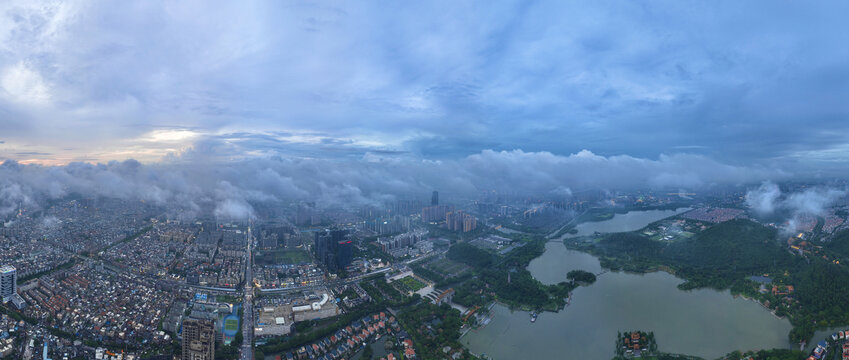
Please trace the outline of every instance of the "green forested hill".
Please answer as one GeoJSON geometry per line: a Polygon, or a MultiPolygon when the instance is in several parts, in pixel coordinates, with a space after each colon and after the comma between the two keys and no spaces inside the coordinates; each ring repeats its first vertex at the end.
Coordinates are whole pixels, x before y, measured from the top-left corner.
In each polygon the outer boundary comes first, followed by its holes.
{"type": "Polygon", "coordinates": [[[826,249],[830,250],[839,257],[845,259],[849,259],[849,229],[836,233],[825,245],[824,245],[826,249]]]}
{"type": "Polygon", "coordinates": [[[729,287],[736,281],[750,275],[781,272],[791,268],[800,260],[792,255],[777,241],[776,230],[748,220],[733,220],[711,227],[690,240],[671,244],[665,254],[667,259],[674,259],[678,264],[680,275],[688,279],[694,287],[708,286],[718,288],[729,287]]]}
{"type": "MultiPolygon", "coordinates": [[[[814,255],[798,256],[791,254],[780,240],[776,230],[751,221],[738,219],[715,225],[690,239],[672,243],[664,243],[651,240],[637,232],[609,234],[595,242],[566,242],[570,246],[592,253],[600,257],[603,266],[611,269],[641,272],[660,269],[668,270],[687,281],[678,286],[683,289],[706,287],[720,289],[731,288],[734,292],[756,297],[763,301],[769,301],[770,307],[780,315],[789,315],[794,328],[789,337],[795,341],[810,338],[816,329],[849,324],[849,272],[847,266],[826,261],[814,255]],[[795,291],[788,295],[773,295],[770,288],[766,293],[758,293],[756,284],[746,278],[752,275],[770,274],[775,283],[795,286],[795,291]]],[[[826,248],[849,256],[849,232],[837,235],[826,248]]]]}
{"type": "Polygon", "coordinates": [[[789,269],[799,261],[777,243],[775,230],[748,220],[732,220],[709,228],[691,239],[669,244],[653,241],[636,232],[611,234],[599,241],[595,251],[608,258],[604,265],[631,271],[644,271],[660,265],[674,268],[678,275],[688,280],[685,288],[704,287],[724,288],[729,287],[737,280],[747,276],[789,269]]]}

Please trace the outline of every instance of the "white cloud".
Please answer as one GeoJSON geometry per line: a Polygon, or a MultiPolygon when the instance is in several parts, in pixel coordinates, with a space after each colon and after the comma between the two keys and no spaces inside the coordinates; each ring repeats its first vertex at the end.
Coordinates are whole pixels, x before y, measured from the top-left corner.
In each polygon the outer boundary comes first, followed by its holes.
{"type": "MultiPolygon", "coordinates": [[[[429,161],[407,156],[383,159],[363,158],[341,160],[314,158],[285,158],[276,156],[248,157],[237,160],[223,160],[215,155],[220,149],[212,144],[196,149],[187,159],[175,158],[165,162],[145,165],[133,160],[100,164],[73,163],[65,166],[24,165],[13,162],[2,163],[0,170],[0,215],[13,211],[21,201],[32,206],[73,193],[140,200],[168,207],[171,213],[194,217],[204,210],[223,218],[244,218],[252,216],[254,204],[309,200],[316,201],[320,207],[341,206],[380,205],[398,198],[422,197],[437,189],[451,197],[474,197],[482,190],[494,190],[512,193],[569,196],[574,189],[602,188],[609,189],[658,187],[675,189],[755,182],[765,178],[781,178],[783,173],[773,170],[728,166],[700,156],[674,155],[651,159],[622,156],[605,157],[586,151],[563,157],[548,152],[502,151],[489,150],[458,160],[429,161]],[[208,150],[213,156],[202,156],[208,150]]],[[[798,200],[799,207],[812,208],[813,201],[798,200]]],[[[245,149],[226,147],[236,156],[245,149]]]]}
{"type": "Polygon", "coordinates": [[[0,85],[7,95],[16,101],[27,104],[43,105],[48,103],[51,99],[51,95],[49,86],[38,72],[34,70],[21,61],[16,64],[5,68],[0,75],[0,85]]]}
{"type": "Polygon", "coordinates": [[[773,182],[765,181],[757,188],[748,191],[745,197],[747,205],[760,216],[767,216],[778,214],[784,217],[787,221],[782,230],[787,233],[795,233],[803,222],[802,220],[824,215],[827,208],[831,206],[841,198],[847,195],[847,191],[843,189],[824,187],[816,187],[797,192],[786,194],[773,182]]]}
{"type": "Polygon", "coordinates": [[[745,200],[747,205],[761,215],[771,215],[776,209],[776,203],[781,195],[781,191],[775,183],[768,181],[763,183],[756,189],[748,191],[745,196],[745,200]]]}

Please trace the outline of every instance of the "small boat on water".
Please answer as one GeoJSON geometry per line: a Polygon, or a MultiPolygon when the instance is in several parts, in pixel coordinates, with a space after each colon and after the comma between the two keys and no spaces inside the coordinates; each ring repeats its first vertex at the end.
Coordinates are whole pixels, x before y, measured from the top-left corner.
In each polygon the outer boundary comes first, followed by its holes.
{"type": "Polygon", "coordinates": [[[530,322],[533,323],[537,320],[538,315],[537,312],[532,312],[530,322]]]}

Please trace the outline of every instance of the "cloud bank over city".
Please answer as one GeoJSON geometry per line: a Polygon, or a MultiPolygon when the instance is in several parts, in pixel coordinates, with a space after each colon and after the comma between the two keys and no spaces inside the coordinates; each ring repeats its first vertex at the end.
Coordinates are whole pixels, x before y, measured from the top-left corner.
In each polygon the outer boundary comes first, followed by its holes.
{"type": "Polygon", "coordinates": [[[131,160],[101,164],[75,163],[64,166],[46,166],[8,161],[0,166],[0,216],[15,211],[21,204],[35,209],[46,201],[74,194],[136,200],[168,207],[192,217],[204,207],[213,208],[216,216],[232,218],[252,216],[254,204],[310,200],[322,207],[358,206],[365,205],[380,206],[397,199],[422,199],[434,188],[456,197],[471,197],[487,189],[513,194],[570,197],[573,189],[696,188],[750,183],[766,177],[780,178],[785,175],[770,169],[736,167],[718,163],[701,155],[672,155],[650,160],[624,156],[603,157],[586,150],[566,157],[545,152],[501,151],[486,150],[458,160],[432,160],[385,158],[374,155],[353,159],[248,158],[236,161],[196,162],[197,153],[191,152],[187,158],[172,158],[167,162],[144,164],[131,160]]]}
{"type": "Polygon", "coordinates": [[[796,232],[804,218],[811,218],[825,215],[828,208],[847,195],[847,189],[824,186],[818,186],[795,192],[788,193],[782,192],[779,186],[772,182],[766,181],[756,188],[750,189],[745,196],[745,202],[756,215],[766,217],[777,215],[786,222],[781,228],[786,232],[796,232]]]}

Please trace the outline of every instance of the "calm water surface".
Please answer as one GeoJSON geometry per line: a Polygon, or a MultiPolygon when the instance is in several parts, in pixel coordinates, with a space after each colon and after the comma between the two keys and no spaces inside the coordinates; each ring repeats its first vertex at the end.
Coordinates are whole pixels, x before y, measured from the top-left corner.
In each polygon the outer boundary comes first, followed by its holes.
{"type": "Polygon", "coordinates": [[[577,225],[575,228],[578,232],[575,234],[566,234],[562,238],[590,235],[596,232],[606,233],[634,231],[640,229],[653,222],[691,210],[688,208],[681,208],[674,210],[660,210],[634,211],[623,214],[616,214],[609,220],[597,222],[585,222],[577,225]]]}
{"type": "MultiPolygon", "coordinates": [[[[734,350],[792,347],[787,338],[791,326],[788,320],[779,319],[753,301],[732,297],[728,291],[705,290],[681,291],[675,287],[683,281],[667,273],[659,272],[644,275],[620,273],[604,273],[592,286],[575,289],[570,307],[558,313],[542,313],[536,323],[530,323],[528,312],[512,312],[499,304],[493,308],[494,318],[488,326],[468,333],[461,341],[475,353],[484,353],[495,359],[610,359],[614,354],[614,344],[617,331],[636,329],[654,331],[661,351],[690,354],[712,359],[734,350]]],[[[547,243],[545,254],[532,261],[528,269],[540,281],[551,284],[566,280],[566,273],[571,270],[581,269],[597,273],[602,272],[598,260],[589,254],[568,250],[561,242],[547,243]]],[[[592,227],[579,228],[579,234],[638,230],[649,223],[676,214],[674,210],[662,215],[654,211],[645,211],[653,214],[617,214],[615,218],[604,222],[589,223],[592,227]]]]}

